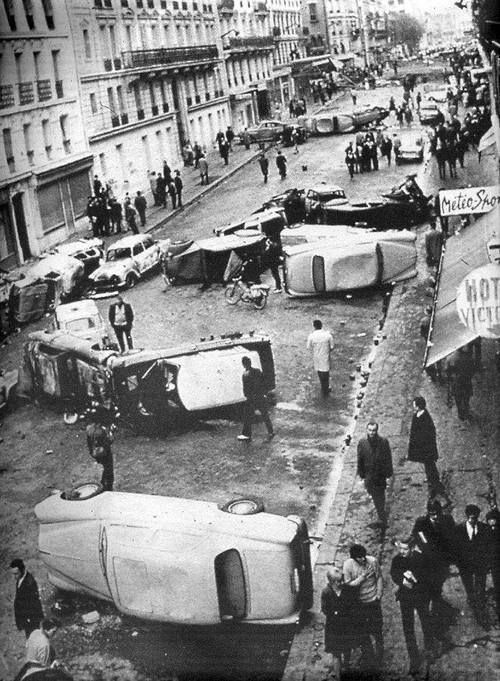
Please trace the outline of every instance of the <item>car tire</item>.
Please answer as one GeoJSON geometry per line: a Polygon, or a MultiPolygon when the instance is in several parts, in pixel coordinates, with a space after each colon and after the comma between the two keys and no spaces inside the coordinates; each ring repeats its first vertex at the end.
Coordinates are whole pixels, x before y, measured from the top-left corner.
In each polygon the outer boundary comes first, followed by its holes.
{"type": "Polygon", "coordinates": [[[230,501],[221,507],[221,511],[238,515],[252,515],[266,511],[265,510],[264,505],[262,501],[250,498],[237,498],[230,501]]]}
{"type": "Polygon", "coordinates": [[[104,492],[104,488],[100,483],[94,482],[84,482],[77,485],[67,492],[64,492],[64,499],[72,501],[84,501],[95,497],[104,492]]]}
{"type": "Polygon", "coordinates": [[[127,288],[134,288],[137,283],[137,276],[132,273],[130,273],[126,276],[125,283],[127,288]]]}

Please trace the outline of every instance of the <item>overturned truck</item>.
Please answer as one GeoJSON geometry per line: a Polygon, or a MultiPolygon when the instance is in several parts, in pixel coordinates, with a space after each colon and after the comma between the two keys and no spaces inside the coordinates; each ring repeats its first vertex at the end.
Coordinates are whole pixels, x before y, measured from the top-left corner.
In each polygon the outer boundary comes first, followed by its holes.
{"type": "Polygon", "coordinates": [[[111,419],[117,417],[132,427],[151,427],[168,430],[181,416],[191,414],[199,418],[222,415],[229,409],[246,401],[242,389],[242,356],[250,356],[253,366],[262,369],[266,392],[272,391],[275,387],[274,363],[270,339],[265,336],[230,334],[224,337],[185,344],[173,348],[134,351],[121,355],[112,350],[98,350],[88,342],[63,333],[34,332],[25,344],[23,363],[20,374],[20,389],[23,394],[58,407],[70,414],[84,413],[88,408],[99,406],[107,410],[111,419]]]}

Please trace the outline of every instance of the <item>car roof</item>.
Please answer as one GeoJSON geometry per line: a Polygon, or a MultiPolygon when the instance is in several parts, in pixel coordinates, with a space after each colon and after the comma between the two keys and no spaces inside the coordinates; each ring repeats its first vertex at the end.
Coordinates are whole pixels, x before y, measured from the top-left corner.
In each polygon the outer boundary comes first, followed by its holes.
{"type": "Polygon", "coordinates": [[[142,243],[147,239],[151,239],[150,235],[144,235],[141,234],[137,235],[130,235],[123,238],[111,245],[108,249],[109,250],[121,248],[130,248],[140,243],[142,243]]]}
{"type": "Polygon", "coordinates": [[[88,240],[83,239],[79,240],[61,244],[56,247],[55,250],[57,253],[65,255],[71,255],[95,248],[102,248],[103,244],[102,240],[98,239],[90,239],[88,240]]]}
{"type": "Polygon", "coordinates": [[[55,314],[60,321],[81,317],[94,316],[99,313],[97,306],[94,300],[86,299],[75,301],[75,302],[58,305],[55,310],[55,314]]]}

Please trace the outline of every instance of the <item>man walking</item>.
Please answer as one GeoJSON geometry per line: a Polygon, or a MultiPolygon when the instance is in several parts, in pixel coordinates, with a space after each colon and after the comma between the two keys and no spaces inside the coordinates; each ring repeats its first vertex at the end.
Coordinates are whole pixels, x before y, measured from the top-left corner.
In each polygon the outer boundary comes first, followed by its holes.
{"type": "Polygon", "coordinates": [[[413,414],[410,431],[408,450],[408,460],[414,462],[423,463],[427,479],[429,498],[432,498],[439,494],[446,496],[444,488],[441,482],[438,470],[436,464],[438,457],[438,452],[436,438],[436,429],[432,418],[426,408],[426,400],[421,396],[416,396],[413,401],[413,414]]]}
{"type": "Polygon", "coordinates": [[[114,464],[111,446],[113,439],[112,431],[102,424],[106,417],[99,408],[92,417],[92,422],[87,426],[86,431],[87,444],[90,456],[103,467],[101,483],[105,491],[112,491],[114,482],[114,464]]]}
{"type": "Polygon", "coordinates": [[[329,384],[330,376],[330,367],[331,353],[334,347],[333,336],[329,331],[323,329],[322,321],[317,319],[313,321],[314,331],[309,334],[306,348],[312,351],[313,363],[314,370],[317,372],[323,397],[327,397],[331,391],[329,384]]]}
{"type": "Polygon", "coordinates": [[[264,180],[264,183],[267,183],[268,179],[269,169],[269,161],[264,151],[260,154],[258,161],[264,180]]]}
{"type": "Polygon", "coordinates": [[[134,201],[134,205],[136,210],[139,215],[142,227],[144,227],[146,223],[146,211],[147,203],[145,198],[142,194],[141,191],[137,191],[136,197],[134,201]]]}
{"type": "Polygon", "coordinates": [[[208,163],[206,159],[204,154],[202,153],[198,160],[198,166],[200,174],[201,185],[208,185],[209,181],[208,176],[208,163]]]}
{"type": "Polygon", "coordinates": [[[176,193],[177,201],[177,205],[180,209],[183,205],[182,202],[182,198],[183,182],[179,170],[175,170],[174,184],[176,193]]]}
{"type": "Polygon", "coordinates": [[[109,308],[109,321],[115,333],[122,353],[125,352],[125,339],[127,342],[127,349],[132,349],[133,347],[131,332],[134,316],[132,308],[129,303],[125,303],[121,295],[117,295],[116,302],[111,304],[109,308]]]}
{"type": "Polygon", "coordinates": [[[244,370],[242,377],[243,391],[246,401],[244,405],[242,434],[238,436],[238,440],[245,441],[251,440],[252,421],[256,410],[259,411],[266,426],[268,433],[268,441],[272,440],[274,436],[273,426],[269,416],[265,390],[263,374],[259,369],[252,367],[251,360],[247,355],[242,358],[242,363],[244,370]]]}
{"type": "Polygon", "coordinates": [[[392,454],[388,440],[378,435],[378,422],[370,421],[367,425],[367,437],[359,440],[357,451],[357,475],[364,480],[366,490],[372,498],[378,517],[378,522],[373,525],[385,529],[387,525],[387,518],[385,508],[385,492],[387,484],[387,479],[393,475],[392,454]]]}
{"type": "Polygon", "coordinates": [[[466,521],[458,526],[456,532],[456,561],[467,597],[467,601],[474,611],[475,616],[481,625],[487,625],[487,615],[485,609],[486,597],[485,593],[487,572],[489,567],[490,549],[491,542],[490,531],[486,524],[478,520],[481,512],[478,506],[474,504],[468,504],[465,509],[466,521]]]}
{"type": "MultiPolygon", "coordinates": [[[[375,557],[367,554],[365,547],[359,544],[354,544],[350,549],[350,557],[343,564],[344,583],[352,587],[357,587],[360,606],[360,625],[361,633],[374,638],[375,663],[379,669],[383,659],[384,650],[383,633],[383,621],[381,605],[381,599],[383,592],[383,580],[380,565],[375,557]]],[[[364,657],[372,650],[364,650],[364,657]]]]}
{"type": "Polygon", "coordinates": [[[42,605],[40,599],[37,582],[33,576],[27,570],[22,559],[16,558],[10,562],[10,569],[12,574],[16,581],[16,588],[14,600],[14,613],[16,626],[19,631],[24,630],[27,639],[32,632],[38,628],[44,616],[42,605]]]}
{"type": "Polygon", "coordinates": [[[286,178],[287,172],[287,162],[286,157],[282,154],[281,150],[279,150],[276,157],[276,165],[278,169],[280,176],[282,180],[286,178]]]}

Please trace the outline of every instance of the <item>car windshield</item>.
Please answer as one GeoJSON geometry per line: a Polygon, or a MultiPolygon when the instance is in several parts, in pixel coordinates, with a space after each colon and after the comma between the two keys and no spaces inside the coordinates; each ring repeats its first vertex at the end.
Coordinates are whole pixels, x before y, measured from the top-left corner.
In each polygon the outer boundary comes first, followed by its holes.
{"type": "Polygon", "coordinates": [[[122,259],[131,258],[131,248],[117,248],[108,250],[106,258],[106,262],[115,261],[122,259]]]}
{"type": "Polygon", "coordinates": [[[346,198],[345,191],[341,189],[329,192],[320,194],[320,199],[322,202],[326,202],[332,200],[342,198],[346,198]]]}

